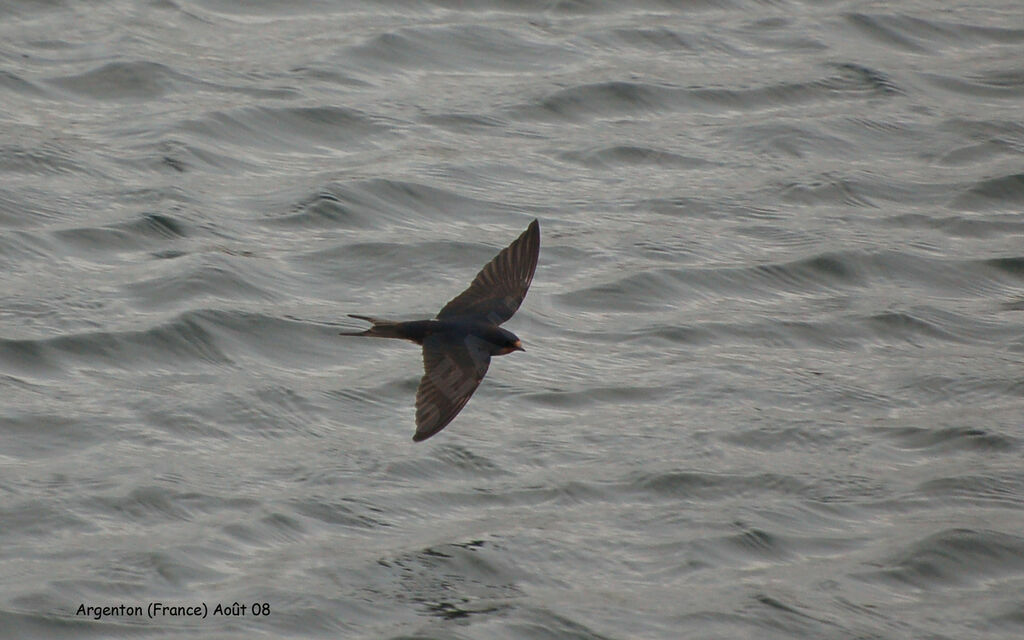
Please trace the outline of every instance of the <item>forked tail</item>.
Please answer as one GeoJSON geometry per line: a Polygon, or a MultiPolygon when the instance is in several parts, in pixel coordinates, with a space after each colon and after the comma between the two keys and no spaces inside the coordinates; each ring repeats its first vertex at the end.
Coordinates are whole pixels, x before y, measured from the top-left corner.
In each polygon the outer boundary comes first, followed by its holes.
{"type": "Polygon", "coordinates": [[[350,317],[370,322],[373,326],[361,332],[342,332],[338,335],[349,336],[359,336],[385,338],[406,338],[400,331],[398,326],[400,323],[388,320],[353,314],[349,314],[350,317]]]}

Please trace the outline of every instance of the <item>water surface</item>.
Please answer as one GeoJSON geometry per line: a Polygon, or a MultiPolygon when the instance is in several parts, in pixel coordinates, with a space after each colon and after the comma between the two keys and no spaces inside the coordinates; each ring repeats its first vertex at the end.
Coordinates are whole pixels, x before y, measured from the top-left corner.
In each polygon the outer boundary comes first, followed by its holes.
{"type": "Polygon", "coordinates": [[[700,1],[696,2],[395,2],[124,1],[0,4],[0,583],[0,634],[7,637],[656,638],[1017,638],[1024,634],[1024,167],[1024,20],[1016,2],[934,3],[700,1]],[[407,318],[432,316],[535,217],[542,225],[542,259],[530,295],[509,325],[529,351],[498,360],[460,418],[426,444],[411,443],[420,354],[411,344],[339,339],[347,312],[407,318]],[[80,614],[79,607],[147,607],[156,602],[178,607],[245,603],[243,616],[80,614]]]}

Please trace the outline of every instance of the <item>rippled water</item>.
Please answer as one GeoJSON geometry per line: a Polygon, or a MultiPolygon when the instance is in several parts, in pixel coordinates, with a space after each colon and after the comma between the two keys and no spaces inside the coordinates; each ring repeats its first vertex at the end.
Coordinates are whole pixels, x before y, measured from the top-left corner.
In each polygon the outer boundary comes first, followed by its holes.
{"type": "Polygon", "coordinates": [[[753,0],[393,2],[113,1],[0,3],[0,635],[7,637],[676,638],[1020,638],[1024,633],[1024,19],[1017,2],[757,2],[753,0]],[[499,359],[459,419],[428,443],[411,443],[420,353],[410,344],[338,338],[347,312],[406,318],[431,316],[535,216],[542,223],[542,258],[530,295],[509,326],[529,351],[499,359]],[[245,603],[239,616],[84,614],[79,607],[142,607],[158,602],[177,607],[245,603]]]}

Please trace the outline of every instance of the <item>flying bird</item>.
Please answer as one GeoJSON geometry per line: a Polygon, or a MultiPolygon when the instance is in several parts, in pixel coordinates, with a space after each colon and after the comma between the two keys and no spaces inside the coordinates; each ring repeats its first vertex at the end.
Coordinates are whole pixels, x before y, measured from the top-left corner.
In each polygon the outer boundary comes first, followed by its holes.
{"type": "Polygon", "coordinates": [[[362,332],[344,332],[339,335],[405,339],[423,346],[424,372],[418,388],[416,398],[416,430],[412,440],[420,442],[443,430],[461,411],[487,372],[491,357],[525,350],[516,334],[499,327],[514,315],[526,296],[538,262],[540,243],[539,221],[534,220],[520,236],[481,269],[467,289],[446,304],[434,319],[399,322],[373,317],[349,314],[354,318],[370,322],[373,326],[362,332]]]}

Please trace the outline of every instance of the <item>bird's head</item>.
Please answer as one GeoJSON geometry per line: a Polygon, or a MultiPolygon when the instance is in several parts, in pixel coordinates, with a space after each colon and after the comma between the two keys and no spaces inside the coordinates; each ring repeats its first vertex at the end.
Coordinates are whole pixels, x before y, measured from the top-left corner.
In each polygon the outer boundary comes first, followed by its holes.
{"type": "Polygon", "coordinates": [[[525,351],[519,338],[514,334],[506,330],[500,328],[496,328],[493,334],[488,336],[488,340],[491,344],[491,351],[492,355],[505,355],[517,351],[525,351]]]}
{"type": "Polygon", "coordinates": [[[505,355],[511,353],[515,351],[525,351],[525,349],[522,345],[520,339],[514,340],[514,341],[507,343],[500,348],[496,355],[505,355]]]}

